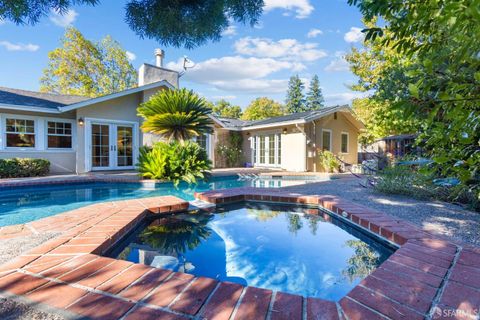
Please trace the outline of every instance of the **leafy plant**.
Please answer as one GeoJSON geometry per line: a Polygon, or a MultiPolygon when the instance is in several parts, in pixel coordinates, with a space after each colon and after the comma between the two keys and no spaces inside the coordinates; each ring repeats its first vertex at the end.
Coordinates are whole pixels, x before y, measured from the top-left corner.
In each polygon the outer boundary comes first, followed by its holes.
{"type": "Polygon", "coordinates": [[[213,104],[212,105],[212,112],[216,115],[220,117],[239,119],[242,115],[242,111],[241,107],[237,105],[233,105],[229,102],[223,99],[222,99],[213,104]]]}
{"type": "Polygon", "coordinates": [[[327,150],[323,150],[325,151],[320,151],[318,154],[320,165],[325,172],[338,172],[341,164],[340,162],[333,153],[327,150]]]}
{"type": "Polygon", "coordinates": [[[266,97],[261,97],[252,101],[247,107],[243,113],[241,120],[260,120],[272,117],[281,116],[286,114],[285,106],[273,100],[266,97]]]}
{"type": "Polygon", "coordinates": [[[237,132],[229,132],[227,142],[226,144],[217,144],[217,153],[221,158],[225,160],[227,167],[234,167],[240,165],[242,157],[242,147],[243,139],[241,133],[237,132]]]}
{"type": "Polygon", "coordinates": [[[14,158],[10,159],[0,159],[0,178],[8,178],[27,177],[44,176],[49,173],[50,163],[47,159],[14,158]]]}
{"type": "Polygon", "coordinates": [[[382,170],[379,175],[375,185],[375,189],[383,193],[392,194],[400,194],[422,199],[427,199],[434,195],[433,185],[429,181],[429,177],[407,166],[397,165],[398,166],[388,167],[382,170]]]}
{"type": "Polygon", "coordinates": [[[187,141],[182,143],[176,142],[164,143],[166,142],[158,142],[151,148],[144,147],[140,151],[138,169],[142,177],[149,179],[155,179],[172,181],[176,187],[182,181],[192,184],[196,183],[198,179],[206,179],[208,176],[208,171],[211,170],[211,163],[206,152],[196,142],[187,141]]]}
{"type": "Polygon", "coordinates": [[[182,142],[189,140],[202,134],[211,133],[213,123],[209,116],[211,112],[207,102],[192,91],[185,89],[165,90],[159,92],[154,95],[146,102],[142,103],[138,110],[138,115],[145,119],[141,127],[144,131],[159,135],[170,141],[174,140],[182,142]]]}

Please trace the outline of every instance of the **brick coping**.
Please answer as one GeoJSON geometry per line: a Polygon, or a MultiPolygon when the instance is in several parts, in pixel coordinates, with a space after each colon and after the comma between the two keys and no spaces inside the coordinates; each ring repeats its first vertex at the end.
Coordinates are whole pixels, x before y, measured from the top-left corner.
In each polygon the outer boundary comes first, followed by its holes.
{"type": "Polygon", "coordinates": [[[40,246],[0,267],[0,293],[22,297],[30,301],[68,312],[69,314],[98,319],[317,319],[427,319],[453,311],[467,319],[477,320],[480,301],[480,249],[452,243],[435,237],[406,222],[332,196],[311,196],[274,189],[240,188],[211,191],[195,195],[198,199],[219,204],[250,200],[314,205],[329,211],[323,218],[331,218],[331,214],[339,216],[396,244],[400,247],[393,255],[338,302],[300,296],[240,285],[142,265],[100,256],[140,223],[147,214],[161,214],[187,210],[188,203],[175,197],[167,196],[96,204],[26,224],[29,230],[62,232],[60,236],[40,246]]]}

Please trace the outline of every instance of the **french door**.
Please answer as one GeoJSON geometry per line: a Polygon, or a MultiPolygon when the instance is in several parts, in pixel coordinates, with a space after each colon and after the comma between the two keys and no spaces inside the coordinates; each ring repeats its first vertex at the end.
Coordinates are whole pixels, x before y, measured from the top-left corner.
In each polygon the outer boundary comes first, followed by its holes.
{"type": "Polygon", "coordinates": [[[92,170],[105,170],[126,169],[130,169],[134,168],[134,163],[135,145],[134,141],[135,127],[131,124],[118,124],[98,122],[91,122],[91,148],[90,152],[91,158],[91,166],[92,170]]]}
{"type": "Polygon", "coordinates": [[[252,142],[252,160],[255,166],[266,166],[277,167],[281,165],[281,134],[270,134],[268,135],[262,135],[254,136],[252,142]]]}

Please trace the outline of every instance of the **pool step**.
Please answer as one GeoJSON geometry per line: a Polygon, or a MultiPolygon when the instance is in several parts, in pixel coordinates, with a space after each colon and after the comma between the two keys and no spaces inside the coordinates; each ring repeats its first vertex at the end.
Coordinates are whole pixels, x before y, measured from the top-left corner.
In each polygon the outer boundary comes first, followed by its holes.
{"type": "Polygon", "coordinates": [[[190,206],[189,207],[189,211],[192,210],[202,210],[211,211],[214,207],[215,209],[216,205],[212,203],[207,202],[200,200],[196,199],[198,200],[191,201],[189,202],[190,206]]]}

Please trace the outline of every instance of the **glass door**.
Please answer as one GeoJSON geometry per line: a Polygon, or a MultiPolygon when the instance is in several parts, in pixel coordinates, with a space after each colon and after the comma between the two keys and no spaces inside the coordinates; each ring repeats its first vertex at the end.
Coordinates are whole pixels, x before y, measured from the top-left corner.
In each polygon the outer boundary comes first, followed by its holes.
{"type": "Polygon", "coordinates": [[[107,124],[92,124],[91,129],[92,133],[91,138],[91,161],[93,169],[107,169],[111,167],[110,160],[111,160],[110,151],[111,153],[110,138],[110,126],[107,124]]]}
{"type": "Polygon", "coordinates": [[[115,148],[114,152],[116,152],[116,167],[120,168],[133,167],[133,126],[117,125],[116,128],[116,138],[117,144],[115,148]]]}

